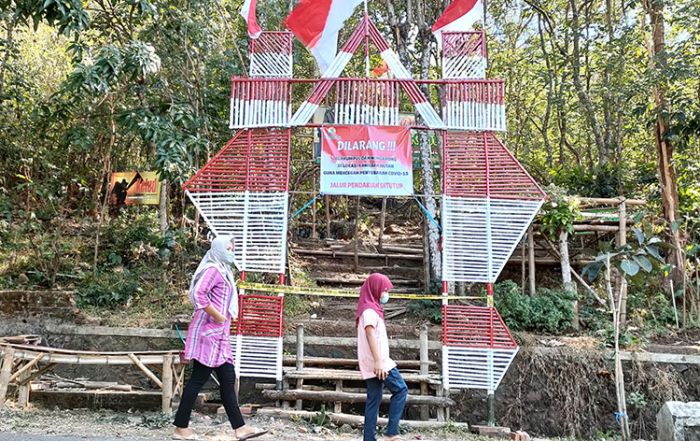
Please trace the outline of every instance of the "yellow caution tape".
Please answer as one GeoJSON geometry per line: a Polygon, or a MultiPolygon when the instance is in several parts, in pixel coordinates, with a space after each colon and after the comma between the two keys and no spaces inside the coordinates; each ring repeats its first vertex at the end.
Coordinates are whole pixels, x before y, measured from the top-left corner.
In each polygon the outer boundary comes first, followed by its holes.
{"type": "MultiPolygon", "coordinates": [[[[348,298],[358,298],[359,294],[357,290],[318,288],[267,284],[245,282],[239,281],[237,285],[239,289],[255,291],[262,291],[267,293],[284,294],[291,294],[311,296],[318,296],[348,298]]],[[[448,296],[429,294],[419,294],[393,293],[389,296],[393,299],[420,300],[462,300],[477,299],[481,300],[486,299],[486,296],[448,296]]]]}

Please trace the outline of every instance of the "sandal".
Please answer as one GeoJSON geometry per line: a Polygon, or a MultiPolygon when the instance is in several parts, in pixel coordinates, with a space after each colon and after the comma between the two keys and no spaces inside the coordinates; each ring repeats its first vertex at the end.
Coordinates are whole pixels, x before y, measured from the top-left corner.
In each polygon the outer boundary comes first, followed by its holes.
{"type": "Polygon", "coordinates": [[[193,433],[189,435],[186,436],[175,433],[174,432],[171,439],[173,440],[188,441],[201,441],[202,439],[197,435],[193,433]]]}
{"type": "Polygon", "coordinates": [[[235,438],[235,440],[239,441],[243,441],[259,437],[269,432],[267,431],[269,430],[260,430],[256,429],[255,432],[245,435],[239,438],[235,438]]]}

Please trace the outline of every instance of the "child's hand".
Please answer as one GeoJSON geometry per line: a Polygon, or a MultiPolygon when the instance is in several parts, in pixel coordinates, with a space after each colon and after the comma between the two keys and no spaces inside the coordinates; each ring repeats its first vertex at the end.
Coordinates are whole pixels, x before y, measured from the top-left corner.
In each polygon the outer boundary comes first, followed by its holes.
{"type": "Polygon", "coordinates": [[[389,373],[382,368],[382,364],[379,360],[375,362],[374,372],[377,378],[382,381],[386,379],[389,373]]]}

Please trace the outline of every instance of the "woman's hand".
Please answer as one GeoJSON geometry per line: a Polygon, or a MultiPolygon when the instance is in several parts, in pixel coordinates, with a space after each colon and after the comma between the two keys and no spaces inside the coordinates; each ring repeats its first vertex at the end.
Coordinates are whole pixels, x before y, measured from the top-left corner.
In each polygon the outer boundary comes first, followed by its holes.
{"type": "Polygon", "coordinates": [[[378,379],[382,381],[386,379],[388,375],[388,372],[383,369],[381,361],[375,361],[374,372],[374,373],[378,379]]]}
{"type": "Polygon", "coordinates": [[[226,317],[219,312],[214,306],[210,304],[203,310],[218,324],[224,324],[226,321],[226,317]]]}
{"type": "Polygon", "coordinates": [[[215,322],[219,324],[224,324],[226,321],[226,317],[219,313],[217,313],[218,317],[214,317],[215,322]]]}

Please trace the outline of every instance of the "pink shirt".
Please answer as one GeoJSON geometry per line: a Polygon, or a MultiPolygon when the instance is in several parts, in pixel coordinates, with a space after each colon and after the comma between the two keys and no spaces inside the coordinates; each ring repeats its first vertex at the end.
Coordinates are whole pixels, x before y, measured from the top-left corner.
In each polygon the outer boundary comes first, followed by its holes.
{"type": "Polygon", "coordinates": [[[235,286],[231,286],[217,269],[212,267],[206,270],[196,283],[194,291],[196,294],[191,297],[195,310],[189,327],[185,345],[185,359],[190,360],[196,360],[209,367],[218,367],[228,362],[233,364],[233,356],[229,337],[231,321],[229,310],[230,301],[238,301],[235,286]],[[219,312],[226,317],[225,323],[219,324],[203,310],[210,304],[219,312]]]}
{"type": "Polygon", "coordinates": [[[358,360],[361,373],[363,379],[367,379],[377,377],[374,373],[375,362],[369,345],[365,329],[366,325],[375,327],[375,337],[377,341],[383,370],[388,371],[396,367],[396,363],[390,358],[388,339],[384,320],[380,318],[376,311],[370,309],[366,309],[359,318],[357,330],[358,336],[358,360]]]}

